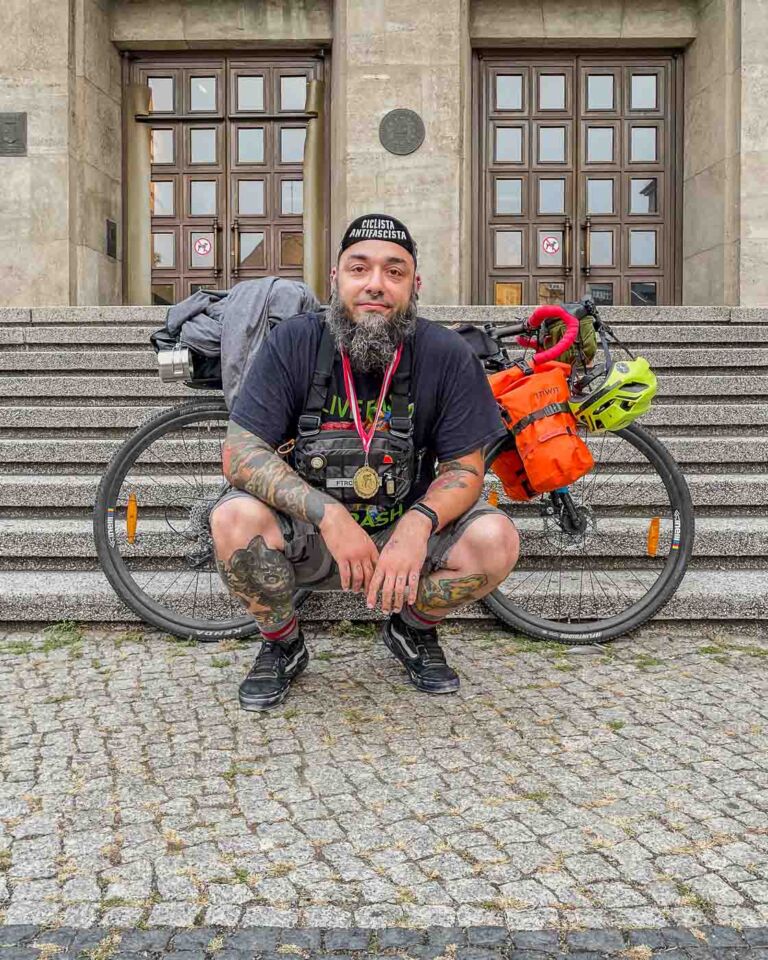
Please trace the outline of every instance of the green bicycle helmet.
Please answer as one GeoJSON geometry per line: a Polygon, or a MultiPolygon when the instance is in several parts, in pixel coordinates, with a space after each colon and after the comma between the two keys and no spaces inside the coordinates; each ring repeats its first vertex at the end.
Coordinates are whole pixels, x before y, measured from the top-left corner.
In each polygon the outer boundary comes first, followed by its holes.
{"type": "Polygon", "coordinates": [[[633,359],[614,362],[610,367],[601,384],[585,397],[571,397],[570,407],[577,420],[591,432],[622,430],[647,411],[657,391],[657,379],[645,358],[638,357],[633,359]]]}

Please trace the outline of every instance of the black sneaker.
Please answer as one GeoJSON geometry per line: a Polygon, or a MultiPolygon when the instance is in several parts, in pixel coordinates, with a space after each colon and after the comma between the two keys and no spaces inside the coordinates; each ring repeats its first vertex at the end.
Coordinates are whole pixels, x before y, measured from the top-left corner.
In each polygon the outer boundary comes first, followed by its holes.
{"type": "Polygon", "coordinates": [[[291,644],[264,641],[251,669],[239,688],[239,700],[242,708],[248,710],[263,710],[280,704],[286,696],[291,683],[306,667],[309,661],[309,655],[302,632],[291,644]]]}
{"type": "Polygon", "coordinates": [[[390,616],[382,628],[382,637],[386,646],[404,665],[411,681],[420,690],[435,694],[451,693],[458,690],[460,683],[458,675],[447,663],[441,647],[438,641],[436,629],[416,630],[405,624],[400,616],[395,613],[390,616]]]}

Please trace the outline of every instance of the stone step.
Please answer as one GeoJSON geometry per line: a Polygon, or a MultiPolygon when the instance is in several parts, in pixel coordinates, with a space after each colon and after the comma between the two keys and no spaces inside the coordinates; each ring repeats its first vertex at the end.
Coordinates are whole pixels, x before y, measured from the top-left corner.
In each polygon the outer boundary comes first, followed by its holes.
{"type": "MultiPolygon", "coordinates": [[[[149,335],[159,327],[157,323],[139,323],[102,325],[58,323],[47,325],[0,326],[0,347],[26,347],[32,350],[74,345],[105,349],[115,346],[132,345],[150,348],[149,335]]],[[[715,324],[670,324],[667,329],[655,324],[644,324],[639,322],[619,322],[611,324],[622,340],[631,347],[646,344],[676,346],[680,344],[719,344],[725,347],[730,344],[751,343],[760,344],[768,342],[768,327],[757,324],[729,324],[725,327],[715,324]]]]}
{"type": "MultiPolygon", "coordinates": [[[[90,518],[16,518],[0,517],[0,558],[92,558],[96,556],[90,518]]],[[[768,517],[708,517],[697,520],[694,556],[699,557],[768,557],[768,517]]],[[[648,519],[625,517],[603,517],[598,519],[597,533],[590,542],[589,557],[629,558],[646,555],[648,519]]],[[[128,547],[118,521],[122,555],[136,557],[183,557],[194,544],[169,531],[166,519],[159,517],[143,517],[140,512],[136,541],[132,547],[128,547]]],[[[559,551],[544,531],[541,519],[529,514],[514,518],[525,547],[525,558],[551,556],[559,551]]],[[[662,522],[659,556],[668,553],[669,522],[662,522]]]]}
{"type": "MultiPolygon", "coordinates": [[[[97,350],[55,351],[32,350],[26,351],[0,352],[0,371],[36,373],[57,372],[90,372],[157,371],[157,358],[150,346],[142,350],[125,350],[119,351],[97,350]]],[[[727,349],[701,347],[675,348],[649,347],[641,352],[655,369],[681,368],[728,369],[733,367],[768,368],[768,347],[731,347],[727,349]]]]}
{"type": "MultiPolygon", "coordinates": [[[[106,579],[99,571],[0,571],[0,621],[51,621],[69,619],[77,621],[132,621],[138,619],[117,597],[106,579]]],[[[688,573],[676,594],[660,614],[658,619],[764,619],[768,617],[768,594],[765,572],[750,570],[727,571],[713,570],[696,570],[688,573]]],[[[340,593],[314,593],[302,609],[302,617],[306,620],[374,619],[361,597],[340,593]]],[[[464,617],[489,616],[485,609],[472,604],[461,612],[464,617]]]]}
{"type": "MultiPolygon", "coordinates": [[[[64,438],[53,437],[41,442],[40,438],[22,438],[0,439],[0,462],[7,464],[106,464],[121,444],[123,438],[98,439],[64,438]]],[[[746,464],[765,464],[768,460],[768,437],[759,435],[719,436],[659,437],[679,464],[733,464],[742,467],[746,464]]],[[[604,463],[625,464],[645,462],[640,453],[623,441],[607,435],[591,437],[590,446],[594,457],[604,463]]],[[[159,455],[169,464],[188,463],[191,455],[189,448],[182,439],[167,439],[162,442],[162,454],[149,452],[141,461],[151,465],[157,463],[159,455]]],[[[196,433],[192,433],[195,463],[199,455],[208,463],[218,462],[220,454],[219,438],[198,442],[196,433]]]]}
{"type": "MultiPolygon", "coordinates": [[[[89,510],[93,507],[100,478],[98,474],[19,474],[0,474],[0,507],[7,512],[17,508],[24,511],[89,510]]],[[[686,478],[696,507],[731,510],[743,507],[765,507],[768,503],[768,473],[706,474],[691,473],[686,478]]],[[[188,485],[169,476],[144,485],[137,483],[135,487],[140,503],[145,506],[161,506],[188,493],[188,485]]],[[[631,488],[631,504],[636,505],[663,505],[669,501],[660,482],[652,478],[640,478],[631,488]]],[[[627,501],[621,495],[627,488],[625,477],[619,476],[600,481],[600,501],[604,506],[619,505],[627,501]]],[[[204,489],[216,490],[221,477],[210,475],[203,478],[204,489]]],[[[498,481],[494,481],[499,492],[501,488],[498,481]]]]}
{"type": "MultiPolygon", "coordinates": [[[[88,324],[106,325],[139,324],[153,324],[159,327],[164,324],[168,308],[145,306],[94,306],[90,307],[45,307],[28,309],[18,308],[0,309],[0,325],[88,324]]],[[[724,326],[732,322],[763,324],[768,323],[768,310],[760,307],[751,308],[719,306],[666,306],[662,307],[605,307],[600,309],[600,316],[610,323],[622,322],[656,324],[710,323],[724,326]]],[[[446,305],[420,304],[419,311],[421,315],[443,322],[489,322],[510,323],[527,316],[536,308],[532,305],[502,307],[482,305],[446,305]]]]}
{"type": "MultiPolygon", "coordinates": [[[[74,397],[153,400],[157,398],[180,400],[221,395],[219,391],[194,390],[177,383],[162,383],[158,377],[147,372],[146,376],[105,375],[99,376],[82,375],[64,376],[0,376],[0,397],[47,399],[54,401],[74,397]]],[[[768,398],[768,375],[736,375],[714,371],[710,374],[692,374],[664,373],[659,376],[659,397],[684,398],[712,400],[717,398],[726,403],[741,397],[768,398]]]]}
{"type": "MultiPolygon", "coordinates": [[[[103,429],[123,429],[127,435],[129,430],[137,428],[167,407],[160,405],[143,406],[0,406],[0,429],[26,430],[103,429]]],[[[757,419],[753,418],[745,422],[758,423],[757,419]]]]}
{"type": "Polygon", "coordinates": [[[197,397],[221,396],[220,391],[203,391],[190,389],[179,383],[162,383],[157,375],[137,376],[41,376],[30,377],[9,376],[0,378],[0,396],[57,400],[68,397],[82,397],[112,399],[135,398],[141,399],[169,398],[179,402],[197,397]]]}
{"type": "Polygon", "coordinates": [[[48,326],[0,326],[0,347],[27,347],[33,349],[43,347],[49,348],[64,345],[72,345],[108,348],[114,345],[134,345],[151,348],[148,335],[158,327],[147,324],[118,325],[114,324],[109,326],[56,324],[48,326]]]}
{"type": "MultiPolygon", "coordinates": [[[[0,406],[0,430],[123,430],[125,435],[171,405],[170,401],[164,405],[132,406],[50,406],[46,405],[18,406],[0,406]]],[[[703,428],[712,427],[768,426],[768,404],[742,403],[725,404],[719,403],[668,403],[656,402],[642,420],[642,425],[650,427],[666,426],[703,428]]]]}

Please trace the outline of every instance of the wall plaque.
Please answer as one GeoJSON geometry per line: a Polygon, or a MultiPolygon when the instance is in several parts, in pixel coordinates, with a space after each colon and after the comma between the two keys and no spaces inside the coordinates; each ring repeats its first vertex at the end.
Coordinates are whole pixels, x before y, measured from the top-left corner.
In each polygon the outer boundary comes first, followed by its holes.
{"type": "Polygon", "coordinates": [[[0,156],[27,156],[27,113],[0,113],[0,156]]]}
{"type": "Polygon", "coordinates": [[[425,134],[424,124],[420,116],[413,110],[400,108],[391,111],[382,118],[379,130],[380,142],[390,152],[397,155],[407,155],[416,151],[423,142],[425,134]]]}

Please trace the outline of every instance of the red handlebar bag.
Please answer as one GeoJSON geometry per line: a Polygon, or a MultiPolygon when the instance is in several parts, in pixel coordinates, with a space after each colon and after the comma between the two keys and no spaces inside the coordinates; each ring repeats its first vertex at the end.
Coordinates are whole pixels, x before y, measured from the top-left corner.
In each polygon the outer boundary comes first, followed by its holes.
{"type": "MultiPolygon", "coordinates": [[[[568,365],[551,361],[535,367],[527,374],[522,369],[516,377],[513,371],[500,371],[501,374],[514,374],[505,379],[497,374],[489,378],[508,425],[515,438],[516,447],[529,485],[534,494],[546,493],[569,485],[594,468],[594,461],[588,448],[578,434],[576,421],[568,405],[569,390],[566,377],[570,369],[568,365]],[[493,383],[494,377],[499,377],[498,383],[493,383]]],[[[513,482],[507,493],[514,499],[529,499],[530,495],[521,498],[513,493],[521,488],[513,482]]],[[[513,463],[502,465],[503,473],[512,472],[513,463]]],[[[497,460],[493,468],[504,482],[496,467],[497,460]]]]}

